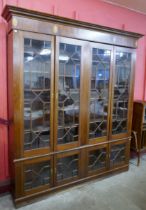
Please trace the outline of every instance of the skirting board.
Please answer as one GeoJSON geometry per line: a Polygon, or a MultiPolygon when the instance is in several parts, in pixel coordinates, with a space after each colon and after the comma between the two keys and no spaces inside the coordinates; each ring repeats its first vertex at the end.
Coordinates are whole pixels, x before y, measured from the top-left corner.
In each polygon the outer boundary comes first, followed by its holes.
{"type": "Polygon", "coordinates": [[[7,181],[0,182],[0,194],[6,193],[10,191],[10,180],[5,180],[7,181]]]}

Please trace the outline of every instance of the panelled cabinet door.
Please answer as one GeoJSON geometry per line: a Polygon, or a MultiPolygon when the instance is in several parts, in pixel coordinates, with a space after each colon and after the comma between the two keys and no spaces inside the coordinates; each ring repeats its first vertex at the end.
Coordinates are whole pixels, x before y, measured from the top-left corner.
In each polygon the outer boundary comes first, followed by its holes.
{"type": "Polygon", "coordinates": [[[130,142],[127,138],[127,140],[123,140],[118,142],[112,143],[110,143],[109,148],[109,152],[110,156],[109,154],[110,169],[122,166],[122,165],[126,165],[127,164],[128,166],[129,158],[129,152],[130,146],[130,142]]]}
{"type": "Polygon", "coordinates": [[[107,45],[99,44],[93,43],[95,44],[91,44],[92,48],[92,52],[91,50],[92,55],[91,62],[92,62],[90,72],[90,79],[89,84],[90,82],[89,99],[89,113],[88,134],[88,143],[90,144],[108,140],[109,124],[110,101],[111,84],[112,68],[113,51],[113,47],[107,45]]]}
{"type": "Polygon", "coordinates": [[[124,48],[116,47],[115,48],[115,54],[114,58],[115,60],[113,78],[113,98],[112,102],[111,121],[111,135],[113,139],[122,138],[130,136],[131,126],[131,119],[132,111],[133,103],[132,105],[133,97],[133,88],[134,76],[133,78],[134,70],[135,54],[134,50],[124,48]]]}
{"type": "Polygon", "coordinates": [[[81,75],[83,72],[83,60],[82,58],[84,50],[84,42],[72,39],[60,37],[57,37],[56,46],[56,50],[55,83],[55,93],[56,97],[55,104],[55,120],[54,124],[55,132],[55,150],[62,150],[76,147],[80,145],[80,138],[81,116],[81,99],[83,91],[82,88],[82,79],[81,75]]]}
{"type": "Polygon", "coordinates": [[[74,181],[80,178],[80,171],[81,161],[80,152],[78,151],[74,151],[72,152],[68,152],[56,155],[55,158],[55,166],[54,164],[55,170],[55,182],[53,182],[57,185],[61,185],[70,182],[74,181]]]}
{"type": "Polygon", "coordinates": [[[102,144],[104,145],[99,145],[95,147],[90,147],[92,148],[87,149],[87,172],[88,176],[91,175],[98,174],[103,172],[107,170],[108,168],[108,144],[102,144]]]}
{"type": "Polygon", "coordinates": [[[22,162],[15,163],[16,177],[17,177],[16,182],[16,199],[19,195],[23,196],[42,191],[48,189],[53,186],[53,158],[51,157],[45,157],[43,158],[37,158],[33,160],[29,160],[22,162]]]}
{"type": "MultiPolygon", "coordinates": [[[[20,95],[18,99],[20,105],[15,114],[18,112],[20,117],[19,125],[16,124],[16,131],[21,132],[18,137],[17,141],[21,142],[22,153],[25,156],[47,153],[51,150],[52,146],[52,140],[53,130],[52,126],[53,110],[53,100],[52,96],[53,92],[53,85],[54,78],[53,74],[54,68],[54,42],[53,37],[47,35],[30,33],[28,32],[17,32],[15,36],[19,35],[18,36],[21,41],[19,44],[22,43],[21,50],[19,53],[19,45],[16,50],[15,48],[15,52],[17,59],[20,55],[20,60],[18,64],[19,68],[19,72],[14,73],[20,74],[20,80],[16,82],[20,84],[20,95]],[[19,131],[19,126],[21,126],[19,131]]],[[[15,44],[17,45],[17,41],[15,44]]]]}

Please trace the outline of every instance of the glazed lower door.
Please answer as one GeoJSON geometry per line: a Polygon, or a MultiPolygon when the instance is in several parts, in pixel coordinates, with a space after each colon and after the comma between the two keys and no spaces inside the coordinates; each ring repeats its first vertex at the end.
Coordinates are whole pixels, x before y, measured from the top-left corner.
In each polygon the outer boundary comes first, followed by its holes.
{"type": "Polygon", "coordinates": [[[87,172],[86,172],[88,176],[93,175],[99,174],[108,170],[108,144],[102,144],[104,145],[100,145],[88,148],[86,154],[87,152],[87,163],[86,168],[87,172]]]}
{"type": "Polygon", "coordinates": [[[39,192],[45,190],[46,190],[53,186],[53,173],[54,175],[53,168],[53,158],[51,157],[39,157],[41,158],[30,159],[32,160],[27,160],[23,162],[17,162],[15,163],[16,183],[16,189],[15,196],[16,198],[27,195],[39,192]]]}
{"type": "Polygon", "coordinates": [[[127,164],[128,166],[129,159],[130,143],[129,139],[125,139],[127,140],[124,140],[112,143],[109,144],[109,152],[110,156],[109,154],[110,169],[115,168],[117,168],[127,164]]]}
{"type": "Polygon", "coordinates": [[[55,170],[55,185],[62,185],[70,182],[70,183],[80,178],[81,170],[80,171],[81,163],[81,157],[80,152],[81,151],[77,150],[72,152],[67,152],[59,154],[55,156],[55,166],[54,164],[55,170]]]}

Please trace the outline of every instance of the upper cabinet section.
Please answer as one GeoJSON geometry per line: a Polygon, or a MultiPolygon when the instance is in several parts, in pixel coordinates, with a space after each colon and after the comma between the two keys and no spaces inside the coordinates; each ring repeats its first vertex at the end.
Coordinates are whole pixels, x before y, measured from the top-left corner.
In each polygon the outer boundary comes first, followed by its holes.
{"type": "Polygon", "coordinates": [[[16,158],[47,154],[51,152],[66,150],[93,144],[110,141],[114,139],[127,138],[131,135],[131,124],[133,93],[133,82],[136,42],[141,35],[100,26],[75,20],[68,19],[11,6],[7,6],[3,12],[3,16],[8,22],[8,45],[9,49],[8,54],[9,64],[8,77],[10,82],[9,89],[9,118],[13,120],[15,125],[16,158]],[[13,94],[14,100],[10,99],[13,94]]]}
{"type": "Polygon", "coordinates": [[[141,37],[142,35],[125,31],[119,30],[114,29],[93,24],[70,19],[38,12],[36,11],[32,11],[17,7],[11,6],[6,6],[3,12],[3,16],[8,22],[9,27],[9,31],[13,29],[27,31],[29,27],[29,31],[32,32],[42,33],[60,36],[63,36],[71,38],[75,38],[89,41],[93,41],[101,43],[110,44],[120,46],[124,46],[132,48],[136,48],[137,44],[137,39],[141,37]],[[43,25],[42,23],[43,20],[43,25]]]}

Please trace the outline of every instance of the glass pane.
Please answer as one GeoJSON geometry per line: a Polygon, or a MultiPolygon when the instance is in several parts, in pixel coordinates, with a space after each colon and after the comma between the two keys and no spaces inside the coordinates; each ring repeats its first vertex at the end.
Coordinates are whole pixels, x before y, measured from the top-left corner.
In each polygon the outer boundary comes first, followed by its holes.
{"type": "Polygon", "coordinates": [[[64,144],[76,141],[78,141],[79,131],[79,121],[80,99],[80,79],[81,57],[81,48],[80,46],[68,44],[60,43],[59,54],[59,69],[58,100],[58,144],[64,144]]]}
{"type": "Polygon", "coordinates": [[[115,145],[111,146],[110,162],[110,166],[113,167],[119,164],[124,163],[125,163],[126,159],[126,155],[125,157],[126,151],[126,145],[124,144],[118,144],[120,145],[115,145]]]}
{"type": "Polygon", "coordinates": [[[25,38],[24,41],[24,150],[28,150],[35,149],[43,147],[48,147],[50,143],[50,86],[51,64],[51,41],[43,41],[25,38]]]}
{"type": "Polygon", "coordinates": [[[51,180],[51,170],[50,161],[44,161],[46,162],[36,163],[35,163],[25,166],[24,171],[24,178],[25,176],[24,185],[24,189],[25,191],[28,190],[41,186],[45,185],[50,184],[51,180]]]}
{"type": "Polygon", "coordinates": [[[63,180],[75,177],[77,177],[79,172],[78,171],[79,159],[78,155],[73,155],[71,156],[65,157],[58,159],[57,160],[57,180],[59,181],[63,181],[63,180]]]}
{"type": "Polygon", "coordinates": [[[107,119],[108,111],[109,83],[110,68],[111,56],[111,51],[102,49],[93,48],[92,51],[92,67],[91,80],[90,101],[90,117],[89,122],[90,120],[89,129],[89,139],[92,139],[97,137],[106,136],[107,134],[107,119]]]}
{"type": "Polygon", "coordinates": [[[89,152],[89,157],[88,170],[91,171],[98,170],[106,168],[106,148],[102,148],[100,149],[94,150],[89,152]]]}
{"type": "Polygon", "coordinates": [[[114,93],[113,109],[112,118],[112,134],[126,133],[127,132],[128,120],[128,112],[129,96],[130,84],[131,64],[131,53],[123,52],[116,52],[116,57],[115,76],[114,93]]]}

